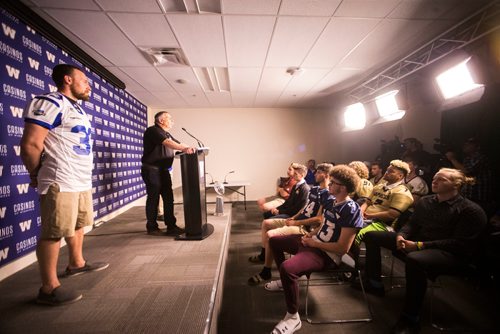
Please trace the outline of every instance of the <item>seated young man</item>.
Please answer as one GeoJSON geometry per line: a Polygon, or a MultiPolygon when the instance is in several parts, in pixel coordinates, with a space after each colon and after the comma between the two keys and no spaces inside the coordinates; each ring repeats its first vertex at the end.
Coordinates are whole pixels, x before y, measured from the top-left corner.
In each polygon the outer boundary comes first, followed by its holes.
{"type": "Polygon", "coordinates": [[[443,168],[435,174],[432,183],[432,191],[436,194],[422,197],[415,207],[414,212],[409,221],[398,233],[392,232],[370,232],[366,234],[364,239],[366,246],[366,291],[380,296],[384,294],[383,285],[381,281],[381,258],[380,251],[381,247],[400,252],[405,255],[406,289],[405,304],[401,315],[394,329],[393,333],[419,333],[419,315],[427,286],[427,279],[433,279],[442,274],[460,273],[475,253],[478,238],[486,226],[487,222],[486,215],[479,205],[461,196],[460,189],[465,184],[469,184],[472,180],[456,169],[443,168]]]}
{"type": "Polygon", "coordinates": [[[369,199],[372,193],[373,189],[373,184],[368,180],[369,174],[368,168],[363,161],[353,161],[348,164],[348,166],[354,169],[360,178],[360,183],[358,187],[354,193],[350,194],[351,198],[361,205],[369,199]]]}
{"type": "Polygon", "coordinates": [[[390,229],[392,225],[399,216],[410,207],[413,202],[413,198],[407,187],[403,184],[405,176],[409,173],[409,165],[401,160],[392,160],[383,177],[386,183],[375,186],[369,200],[364,203],[361,207],[363,213],[364,219],[371,221],[371,223],[360,231],[356,237],[356,246],[360,244],[365,233],[369,231],[386,231],[390,229]]]}
{"type": "Polygon", "coordinates": [[[379,161],[375,161],[371,163],[370,169],[370,173],[371,177],[369,180],[373,185],[374,186],[379,185],[377,184],[386,182],[383,179],[384,172],[380,162],[379,161]]]}
{"type": "Polygon", "coordinates": [[[248,283],[251,285],[256,285],[263,281],[271,279],[271,268],[273,260],[272,254],[269,250],[269,238],[276,235],[285,235],[296,234],[303,235],[309,232],[320,224],[321,220],[323,202],[324,204],[329,196],[328,190],[329,174],[333,165],[324,163],[317,166],[315,174],[315,181],[320,186],[313,186],[309,193],[307,203],[301,211],[290,218],[273,218],[264,220],[261,225],[262,239],[262,246],[261,253],[250,257],[249,261],[255,263],[260,263],[264,262],[264,266],[261,272],[249,278],[248,283]]]}
{"type": "Polygon", "coordinates": [[[296,182],[290,191],[290,196],[286,199],[284,203],[263,213],[263,217],[266,219],[273,217],[278,218],[288,218],[294,215],[300,211],[305,204],[307,200],[308,195],[310,188],[306,183],[304,178],[307,172],[307,169],[303,164],[294,163],[290,166],[293,170],[293,178],[296,182]]]}
{"type": "Polygon", "coordinates": [[[288,199],[291,190],[296,181],[293,176],[294,171],[292,167],[293,163],[287,168],[287,177],[280,177],[277,182],[276,195],[271,198],[261,198],[257,200],[257,203],[261,212],[265,212],[277,207],[285,202],[286,199],[288,199]]]}
{"type": "Polygon", "coordinates": [[[300,317],[298,313],[299,301],[299,293],[298,278],[302,275],[323,270],[328,267],[339,265],[342,257],[349,249],[354,240],[357,229],[362,227],[363,223],[360,207],[356,202],[349,198],[348,194],[354,191],[359,183],[359,177],[353,169],[345,165],[339,165],[332,168],[330,175],[329,191],[331,195],[325,205],[323,216],[323,223],[313,231],[303,236],[297,235],[277,236],[270,238],[270,246],[280,273],[281,283],[284,291],[287,310],[285,317],[277,324],[272,332],[274,334],[290,334],[301,328],[300,317]],[[284,251],[295,255],[285,261],[284,251]]]}

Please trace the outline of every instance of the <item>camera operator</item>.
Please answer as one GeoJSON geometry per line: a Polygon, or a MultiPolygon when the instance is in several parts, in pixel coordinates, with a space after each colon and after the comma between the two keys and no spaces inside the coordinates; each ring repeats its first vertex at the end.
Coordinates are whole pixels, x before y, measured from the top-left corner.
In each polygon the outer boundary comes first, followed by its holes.
{"type": "Polygon", "coordinates": [[[481,151],[479,142],[474,138],[469,138],[464,142],[462,149],[464,156],[463,162],[460,162],[454,152],[450,151],[445,154],[446,158],[450,161],[454,168],[461,170],[469,177],[474,177],[476,181],[475,184],[465,186],[462,190],[464,196],[469,199],[479,204],[485,211],[489,217],[493,213],[492,210],[494,209],[492,184],[492,171],[489,164],[488,159],[481,151]]]}

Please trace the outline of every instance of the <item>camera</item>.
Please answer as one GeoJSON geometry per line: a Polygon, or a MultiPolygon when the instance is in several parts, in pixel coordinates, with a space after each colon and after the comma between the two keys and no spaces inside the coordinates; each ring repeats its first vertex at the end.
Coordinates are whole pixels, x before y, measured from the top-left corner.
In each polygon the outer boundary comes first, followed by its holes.
{"type": "Polygon", "coordinates": [[[444,142],[439,138],[435,138],[434,141],[433,149],[437,151],[441,154],[444,155],[448,152],[453,151],[453,148],[445,142],[444,142]]]}

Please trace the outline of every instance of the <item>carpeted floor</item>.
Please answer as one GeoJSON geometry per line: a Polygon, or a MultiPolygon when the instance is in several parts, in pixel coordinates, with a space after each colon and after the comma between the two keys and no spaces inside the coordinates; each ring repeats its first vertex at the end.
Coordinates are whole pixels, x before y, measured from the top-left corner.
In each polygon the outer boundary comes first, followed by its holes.
{"type": "MultiPolygon", "coordinates": [[[[247,286],[247,279],[261,270],[261,266],[249,262],[247,257],[257,254],[260,249],[260,224],[262,220],[255,203],[248,205],[248,211],[242,210],[242,206],[238,205],[233,208],[232,226],[224,289],[224,296],[219,321],[219,334],[239,333],[241,334],[270,333],[276,324],[286,313],[283,292],[268,292],[261,286],[247,286]]],[[[443,287],[435,289],[437,297],[435,315],[443,320],[444,324],[473,326],[473,328],[499,328],[495,321],[500,315],[500,305],[498,297],[498,289],[454,278],[444,277],[441,281],[443,287]]],[[[405,288],[394,288],[386,293],[384,298],[368,295],[373,312],[373,321],[369,323],[331,324],[311,325],[303,320],[302,329],[297,332],[302,334],[315,333],[388,333],[396,321],[403,304],[405,288]]],[[[318,316],[325,315],[363,317],[362,297],[361,293],[347,286],[325,286],[311,289],[311,313],[318,316]]],[[[430,297],[428,293],[424,306],[422,317],[422,333],[439,333],[429,323],[430,297]]],[[[392,259],[387,252],[384,262],[384,273],[389,274],[392,259]]],[[[395,262],[395,276],[404,276],[402,263],[395,262]]],[[[300,315],[304,315],[304,286],[300,291],[301,302],[300,315]]],[[[273,278],[280,278],[277,270],[273,267],[273,278]]],[[[389,280],[385,279],[385,287],[389,290],[389,280]]],[[[404,283],[404,279],[394,280],[394,283],[404,283]]]]}

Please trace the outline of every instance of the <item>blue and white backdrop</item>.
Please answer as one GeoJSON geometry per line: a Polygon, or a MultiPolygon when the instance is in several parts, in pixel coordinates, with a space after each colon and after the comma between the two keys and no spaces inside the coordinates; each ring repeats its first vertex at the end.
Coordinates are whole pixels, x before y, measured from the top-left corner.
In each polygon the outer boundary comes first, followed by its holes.
{"type": "Polygon", "coordinates": [[[40,229],[39,202],[36,189],[29,187],[29,177],[20,157],[20,140],[23,134],[24,122],[22,116],[24,107],[33,96],[56,90],[51,78],[52,68],[59,63],[73,64],[85,69],[91,83],[92,91],[90,101],[84,102],[83,106],[89,115],[93,128],[92,134],[94,159],[93,179],[93,196],[94,216],[96,220],[145,195],[145,188],[140,175],[140,158],[142,154],[142,135],[147,126],[147,108],[125,91],[116,88],[91,71],[63,50],[3,9],[0,16],[1,27],[0,42],[1,81],[2,90],[0,94],[0,267],[35,250],[40,229]]]}

